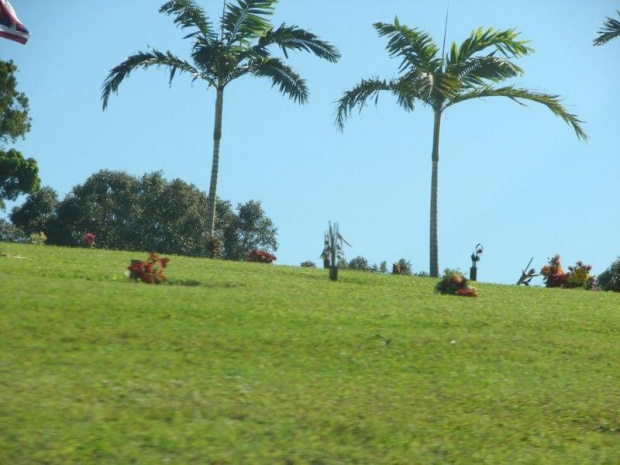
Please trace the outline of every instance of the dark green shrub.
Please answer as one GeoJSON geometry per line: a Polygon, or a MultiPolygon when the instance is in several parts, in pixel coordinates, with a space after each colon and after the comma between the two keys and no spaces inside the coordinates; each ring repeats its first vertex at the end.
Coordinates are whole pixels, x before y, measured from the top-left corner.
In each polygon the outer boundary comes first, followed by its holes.
{"type": "Polygon", "coordinates": [[[361,256],[359,256],[350,260],[347,267],[348,269],[358,271],[366,271],[364,272],[370,271],[370,267],[367,259],[361,256]]]}
{"type": "Polygon", "coordinates": [[[10,218],[11,222],[27,234],[36,234],[48,231],[48,222],[52,219],[55,209],[58,204],[58,196],[55,190],[50,187],[44,187],[34,193],[29,195],[26,200],[21,206],[13,208],[10,218]]]}
{"type": "Polygon", "coordinates": [[[26,234],[19,228],[15,226],[9,222],[5,220],[0,218],[0,242],[11,242],[24,243],[28,242],[28,238],[26,234]]]}
{"type": "Polygon", "coordinates": [[[192,185],[178,179],[167,181],[160,172],[147,174],[139,178],[121,171],[102,170],[90,176],[83,184],[75,186],[63,200],[58,202],[54,190],[47,188],[30,197],[23,206],[14,210],[11,219],[18,225],[33,233],[44,231],[51,245],[80,246],[83,242],[83,235],[88,232],[97,235],[97,247],[107,249],[130,250],[156,250],[162,253],[195,256],[219,257],[232,260],[242,260],[252,249],[277,250],[276,228],[261,207],[260,202],[252,201],[238,204],[236,213],[230,203],[218,199],[214,239],[204,235],[205,216],[207,202],[205,194],[192,185]]]}
{"type": "Polygon", "coordinates": [[[216,233],[222,240],[222,258],[229,260],[244,260],[246,255],[252,250],[259,249],[271,252],[276,251],[278,247],[277,238],[277,229],[271,219],[267,217],[259,201],[250,200],[250,201],[238,204],[236,213],[232,211],[230,202],[218,201],[216,221],[216,233]]]}
{"type": "Polygon", "coordinates": [[[411,276],[413,273],[413,268],[410,261],[407,260],[403,258],[402,258],[395,264],[397,264],[400,270],[399,274],[407,276],[411,276]]]}
{"type": "Polygon", "coordinates": [[[604,291],[609,291],[620,292],[620,257],[614,261],[610,267],[598,276],[597,281],[597,287],[604,291]]]}

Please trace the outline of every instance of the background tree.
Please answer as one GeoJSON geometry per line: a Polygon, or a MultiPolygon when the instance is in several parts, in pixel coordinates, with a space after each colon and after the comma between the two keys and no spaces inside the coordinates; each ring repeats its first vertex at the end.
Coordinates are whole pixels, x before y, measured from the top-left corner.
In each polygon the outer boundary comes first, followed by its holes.
{"type": "Polygon", "coordinates": [[[48,224],[52,218],[58,203],[58,196],[56,191],[50,187],[44,187],[34,193],[29,195],[21,206],[13,208],[10,218],[11,222],[22,230],[28,235],[41,232],[46,232],[48,229],[48,224]]]}
{"type": "Polygon", "coordinates": [[[28,99],[24,94],[17,91],[17,80],[16,78],[17,68],[12,61],[6,61],[0,60],[0,144],[14,143],[17,139],[22,138],[30,131],[31,125],[31,121],[28,115],[29,109],[28,99]]]}
{"type": "Polygon", "coordinates": [[[405,258],[401,258],[396,262],[398,266],[399,272],[400,275],[409,276],[413,275],[413,267],[410,261],[406,260],[405,258]]]}
{"type": "Polygon", "coordinates": [[[0,60],[0,210],[5,208],[4,200],[14,200],[20,195],[34,192],[39,188],[40,182],[38,175],[38,167],[36,161],[31,158],[25,159],[19,151],[12,149],[5,151],[1,147],[24,137],[31,127],[30,120],[28,114],[29,108],[28,99],[24,94],[17,91],[17,81],[16,77],[17,69],[13,62],[0,60]]]}
{"type": "Polygon", "coordinates": [[[337,124],[341,129],[355,107],[363,108],[369,99],[376,100],[381,92],[388,92],[395,96],[399,105],[407,111],[413,111],[417,102],[430,107],[434,115],[434,130],[433,135],[430,216],[430,276],[439,277],[438,250],[438,172],[440,129],[443,112],[452,105],[472,99],[490,97],[505,97],[522,104],[526,101],[532,101],[543,105],[572,126],[579,138],[586,139],[586,135],[580,125],[581,121],[562,106],[558,96],[510,86],[498,87],[494,84],[523,74],[523,70],[509,60],[530,54],[533,50],[526,46],[526,41],[517,40],[518,34],[515,30],[476,29],[460,46],[453,42],[448,53],[439,55],[439,48],[428,34],[418,29],[414,29],[402,25],[396,17],[393,24],[378,22],[373,25],[380,36],[388,38],[387,49],[391,57],[400,58],[399,76],[391,80],[383,80],[376,78],[364,79],[351,90],[344,93],[337,106],[337,124]]]}
{"type": "MultiPolygon", "coordinates": [[[[207,200],[205,194],[192,185],[178,179],[167,181],[159,171],[138,178],[121,171],[102,170],[92,175],[82,184],[78,185],[60,202],[56,202],[55,192],[47,187],[30,196],[22,206],[14,209],[11,218],[14,224],[29,232],[44,231],[48,238],[47,244],[77,246],[81,244],[84,233],[89,232],[96,234],[98,247],[122,250],[155,250],[161,253],[200,256],[204,254],[204,210],[207,200]]],[[[223,238],[223,258],[238,260],[255,247],[273,251],[277,249],[276,228],[261,207],[260,202],[250,201],[239,205],[235,214],[229,201],[218,201],[218,219],[216,233],[223,238]]]]}
{"type": "Polygon", "coordinates": [[[36,161],[31,158],[25,159],[19,151],[12,149],[6,152],[0,149],[0,209],[4,209],[5,205],[3,199],[10,200],[15,200],[19,195],[32,193],[39,189],[40,181],[38,174],[38,166],[36,161]]]}
{"type": "Polygon", "coordinates": [[[171,83],[176,73],[187,73],[195,80],[201,80],[216,90],[212,169],[208,195],[206,232],[213,235],[215,222],[217,184],[218,178],[224,90],[229,83],[243,76],[266,77],[282,93],[300,104],[308,100],[308,89],[304,80],[280,59],[271,56],[271,46],[279,47],[286,58],[289,51],[305,51],[332,62],[338,61],[340,54],[333,46],[304,29],[283,24],[275,30],[268,19],[273,13],[277,0],[237,0],[236,4],[224,2],[224,13],[220,22],[219,35],[204,10],[192,0],[174,0],[163,4],[159,11],[175,17],[174,24],[191,31],[185,38],[193,41],[191,56],[192,63],[177,57],[169,51],[161,52],[153,49],[147,52],[140,52],[131,56],[111,70],[103,85],[102,99],[105,110],[111,93],[117,93],[119,85],[137,68],[168,67],[171,83]]]}
{"type": "Polygon", "coordinates": [[[370,266],[368,261],[365,257],[361,256],[357,256],[350,260],[347,265],[347,268],[351,270],[362,271],[366,272],[371,270],[371,266],[370,266]]]}
{"type": "MultiPolygon", "coordinates": [[[[609,17],[607,17],[601,28],[597,31],[598,37],[593,41],[595,46],[602,45],[608,42],[613,39],[620,37],[620,21],[609,17]]],[[[620,10],[617,10],[618,15],[620,16],[620,10]]]]}
{"type": "Polygon", "coordinates": [[[12,223],[0,217],[0,242],[13,242],[24,243],[28,241],[28,236],[19,228],[12,223]]]}
{"type": "Polygon", "coordinates": [[[598,276],[597,280],[597,284],[601,290],[605,291],[609,291],[620,292],[620,256],[607,269],[598,276]]]}
{"type": "Polygon", "coordinates": [[[220,230],[215,231],[223,239],[222,258],[230,260],[243,260],[246,254],[252,250],[259,248],[274,253],[278,247],[277,238],[277,229],[271,220],[266,215],[259,201],[250,201],[238,204],[236,214],[230,208],[230,203],[226,202],[222,205],[223,220],[219,226],[220,230]]]}
{"type": "Polygon", "coordinates": [[[75,186],[69,194],[59,203],[46,232],[49,244],[74,246],[82,244],[82,235],[88,231],[97,235],[97,245],[103,248],[137,250],[143,250],[140,246],[140,237],[136,235],[136,223],[141,214],[139,200],[140,184],[138,179],[124,172],[103,170],[92,175],[82,184],[75,186]]]}
{"type": "Polygon", "coordinates": [[[140,249],[153,250],[184,255],[200,255],[203,247],[202,235],[204,231],[204,211],[206,204],[206,196],[194,186],[179,179],[168,181],[164,179],[161,172],[157,172],[142,176],[140,183],[140,193],[139,197],[140,211],[137,222],[137,229],[134,234],[140,238],[140,249]]]}

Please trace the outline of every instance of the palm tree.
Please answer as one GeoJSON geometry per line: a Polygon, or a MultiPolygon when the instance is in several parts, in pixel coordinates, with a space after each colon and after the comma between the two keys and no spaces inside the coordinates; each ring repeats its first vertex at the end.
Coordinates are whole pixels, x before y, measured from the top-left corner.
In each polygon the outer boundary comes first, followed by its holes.
{"type": "MultiPolygon", "coordinates": [[[[598,37],[594,41],[594,45],[602,45],[613,39],[620,37],[620,21],[607,17],[605,22],[603,23],[603,27],[597,31],[598,37]]],[[[620,9],[616,11],[620,16],[620,9]]]]}
{"type": "Polygon", "coordinates": [[[341,131],[345,121],[356,107],[363,108],[369,99],[377,99],[379,93],[386,91],[394,95],[399,105],[407,111],[413,111],[416,101],[432,108],[434,115],[430,217],[430,276],[437,277],[439,273],[438,256],[438,172],[440,129],[443,112],[453,105],[467,100],[489,97],[505,97],[523,105],[524,100],[542,104],[573,127],[578,137],[584,140],[588,138],[580,126],[581,121],[562,106],[558,96],[535,92],[509,85],[501,87],[493,85],[510,78],[522,75],[523,71],[509,59],[529,55],[533,50],[525,45],[526,41],[517,40],[518,33],[512,29],[504,31],[478,28],[459,46],[452,42],[449,52],[439,55],[439,48],[428,34],[418,29],[413,29],[401,24],[396,17],[393,24],[378,22],[373,25],[380,35],[388,38],[387,50],[391,56],[401,59],[398,78],[390,80],[382,80],[378,78],[364,79],[351,90],[344,93],[337,105],[336,121],[341,131]]]}
{"type": "Polygon", "coordinates": [[[119,85],[135,70],[141,68],[164,67],[169,70],[170,84],[177,73],[186,73],[192,77],[192,81],[203,80],[209,88],[213,87],[216,91],[212,168],[208,195],[206,232],[212,236],[214,228],[216,196],[218,176],[224,90],[232,81],[247,75],[267,78],[283,94],[300,104],[307,103],[309,93],[305,80],[279,58],[271,57],[270,48],[278,46],[287,59],[289,51],[305,51],[332,62],[337,62],[341,55],[335,47],[311,33],[296,26],[280,25],[276,30],[268,20],[273,13],[278,0],[237,0],[235,4],[224,2],[224,11],[221,18],[219,35],[203,9],[194,0],[173,0],[162,5],[159,12],[174,16],[174,23],[191,32],[183,38],[192,40],[191,63],[174,55],[170,51],[162,52],[154,49],[136,53],[111,70],[102,87],[103,110],[107,107],[111,93],[117,93],[119,85]]]}

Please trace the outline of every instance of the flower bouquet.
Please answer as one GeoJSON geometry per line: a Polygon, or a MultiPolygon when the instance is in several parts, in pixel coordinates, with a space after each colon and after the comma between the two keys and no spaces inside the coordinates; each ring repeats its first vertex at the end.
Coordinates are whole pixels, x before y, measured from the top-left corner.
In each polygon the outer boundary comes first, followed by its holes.
{"type": "Polygon", "coordinates": [[[96,246],[96,235],[92,233],[88,232],[86,232],[82,237],[84,244],[87,248],[95,248],[96,246]]]}
{"type": "Polygon", "coordinates": [[[469,281],[461,272],[454,270],[446,269],[442,279],[435,287],[435,293],[464,296],[467,297],[478,297],[478,291],[474,288],[468,286],[469,281]]]}
{"type": "Polygon", "coordinates": [[[166,278],[163,273],[170,259],[160,257],[156,252],[151,252],[148,261],[132,260],[132,264],[127,268],[130,272],[130,277],[135,280],[139,279],[143,282],[150,284],[160,284],[166,281],[166,278]]]}
{"type": "Polygon", "coordinates": [[[276,256],[264,250],[258,249],[254,249],[245,256],[245,261],[250,262],[265,263],[269,264],[277,260],[276,256]]]}

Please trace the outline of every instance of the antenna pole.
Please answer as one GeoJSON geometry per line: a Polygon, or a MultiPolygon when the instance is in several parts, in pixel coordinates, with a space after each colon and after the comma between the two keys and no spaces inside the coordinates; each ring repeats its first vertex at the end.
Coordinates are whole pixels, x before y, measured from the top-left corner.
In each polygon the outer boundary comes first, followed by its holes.
{"type": "Polygon", "coordinates": [[[446,11],[446,16],[445,20],[444,33],[442,51],[442,67],[444,64],[445,53],[446,41],[448,24],[449,14],[449,2],[446,11]]]}
{"type": "Polygon", "coordinates": [[[223,3],[222,14],[220,22],[221,27],[220,40],[223,41],[224,31],[223,23],[226,7],[227,3],[226,0],[224,0],[223,3]]]}

